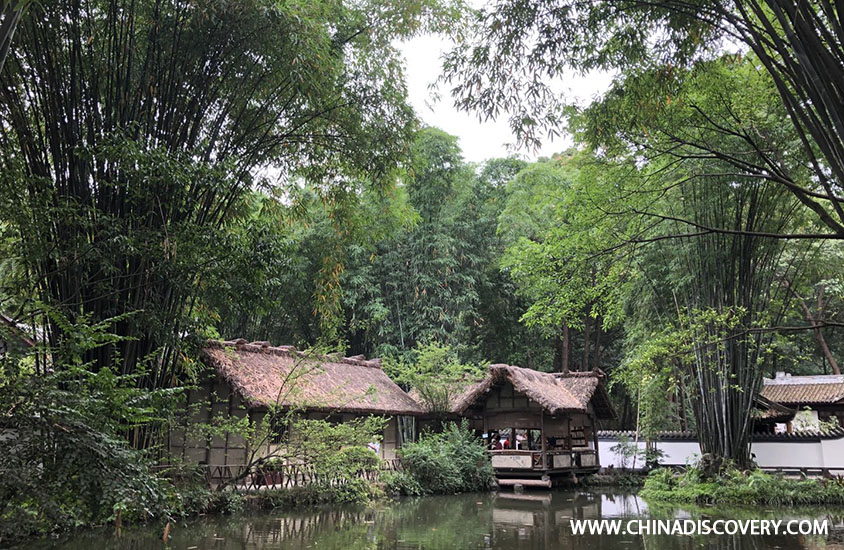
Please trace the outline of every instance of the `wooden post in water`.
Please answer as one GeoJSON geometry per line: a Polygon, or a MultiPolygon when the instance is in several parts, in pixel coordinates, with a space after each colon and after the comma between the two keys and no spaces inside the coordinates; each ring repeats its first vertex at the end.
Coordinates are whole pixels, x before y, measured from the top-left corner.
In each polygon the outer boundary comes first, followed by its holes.
{"type": "Polygon", "coordinates": [[[540,429],[541,451],[541,463],[542,469],[547,469],[547,453],[546,440],[544,426],[544,409],[541,409],[540,414],[540,429]]]}

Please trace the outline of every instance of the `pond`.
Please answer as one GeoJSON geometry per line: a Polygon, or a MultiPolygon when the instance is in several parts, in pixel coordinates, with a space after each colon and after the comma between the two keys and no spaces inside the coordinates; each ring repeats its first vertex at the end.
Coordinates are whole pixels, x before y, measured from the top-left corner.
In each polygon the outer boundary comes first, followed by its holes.
{"type": "Polygon", "coordinates": [[[400,499],[363,507],[338,507],[293,513],[267,512],[196,520],[173,526],[168,546],[161,544],[161,526],[126,529],[118,540],[110,530],[88,532],[66,540],[51,542],[39,541],[26,549],[83,550],[103,550],[112,549],[147,550],[167,548],[183,550],[223,550],[234,549],[291,550],[310,549],[333,550],[463,550],[467,549],[518,550],[587,549],[591,550],[674,549],[710,548],[733,550],[844,548],[844,526],[833,510],[711,509],[672,507],[650,508],[634,494],[570,491],[482,494],[400,499]],[[569,520],[598,518],[663,518],[788,519],[797,518],[830,519],[828,535],[711,536],[633,535],[573,535],[569,520]]]}

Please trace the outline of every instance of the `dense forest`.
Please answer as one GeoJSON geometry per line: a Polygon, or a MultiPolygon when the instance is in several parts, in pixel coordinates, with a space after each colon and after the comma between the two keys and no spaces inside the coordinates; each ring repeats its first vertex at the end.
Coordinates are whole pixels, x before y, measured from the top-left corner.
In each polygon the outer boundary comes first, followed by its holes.
{"type": "Polygon", "coordinates": [[[844,316],[844,46],[840,9],[824,1],[786,2],[743,0],[727,3],[639,2],[499,1],[479,10],[444,0],[284,1],[59,0],[4,2],[0,32],[0,307],[7,350],[0,373],[0,421],[23,434],[4,458],[17,474],[0,480],[0,518],[8,523],[110,520],[128,501],[154,515],[162,499],[147,475],[183,391],[202,374],[197,349],[210,338],[242,338],[381,357],[410,366],[431,349],[462,364],[508,363],[545,371],[601,369],[608,374],[619,419],[609,427],[696,430],[706,452],[749,465],[750,410],[762,377],[778,372],[840,374],[844,316]],[[457,137],[423,124],[409,103],[398,42],[428,32],[454,38],[439,85],[459,108],[483,117],[507,118],[524,152],[550,136],[566,136],[572,146],[549,158],[527,161],[527,152],[474,164],[464,161],[457,137]],[[610,88],[586,104],[569,100],[554,84],[596,70],[615,75],[610,88]]]}

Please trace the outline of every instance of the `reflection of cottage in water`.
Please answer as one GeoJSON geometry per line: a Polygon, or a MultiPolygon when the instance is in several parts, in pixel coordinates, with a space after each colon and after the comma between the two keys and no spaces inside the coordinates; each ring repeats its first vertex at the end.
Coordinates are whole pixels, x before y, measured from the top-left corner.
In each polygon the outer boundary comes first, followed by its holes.
{"type": "Polygon", "coordinates": [[[572,534],[570,521],[622,517],[639,517],[647,508],[638,496],[629,494],[607,494],[578,491],[554,491],[543,493],[499,493],[495,499],[493,514],[494,548],[541,548],[549,550],[556,548],[588,548],[594,550],[600,548],[639,548],[642,540],[637,536],[615,535],[611,538],[572,534]],[[637,514],[635,510],[643,511],[637,514]]]}
{"type": "Polygon", "coordinates": [[[547,373],[508,365],[491,365],[486,378],[468,388],[454,403],[453,412],[470,419],[477,430],[483,432],[487,440],[499,485],[512,485],[517,484],[550,487],[558,480],[578,474],[596,472],[600,466],[597,453],[596,420],[614,418],[614,413],[604,385],[604,374],[598,370],[587,372],[547,373]]]}

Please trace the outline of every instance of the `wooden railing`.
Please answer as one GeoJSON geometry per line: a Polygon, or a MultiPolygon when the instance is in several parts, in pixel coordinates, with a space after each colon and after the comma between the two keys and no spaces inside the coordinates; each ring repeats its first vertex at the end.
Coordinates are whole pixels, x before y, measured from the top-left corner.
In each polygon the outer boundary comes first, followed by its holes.
{"type": "MultiPolygon", "coordinates": [[[[348,482],[348,477],[337,474],[326,474],[317,470],[312,465],[301,463],[294,463],[269,466],[255,466],[248,469],[246,465],[204,465],[206,483],[212,487],[216,487],[222,484],[231,484],[235,489],[249,491],[253,490],[286,489],[297,487],[302,487],[315,484],[326,486],[339,486],[348,482]]],[[[387,459],[382,461],[378,469],[364,469],[355,473],[354,477],[374,481],[385,471],[399,471],[401,467],[400,459],[387,459]]]]}
{"type": "Polygon", "coordinates": [[[598,453],[593,449],[569,450],[554,449],[543,452],[536,450],[519,450],[505,449],[503,450],[492,450],[488,451],[492,459],[493,467],[508,469],[531,469],[536,470],[577,468],[592,468],[598,466],[598,453]],[[556,464],[556,457],[566,457],[565,464],[556,464]]]}

